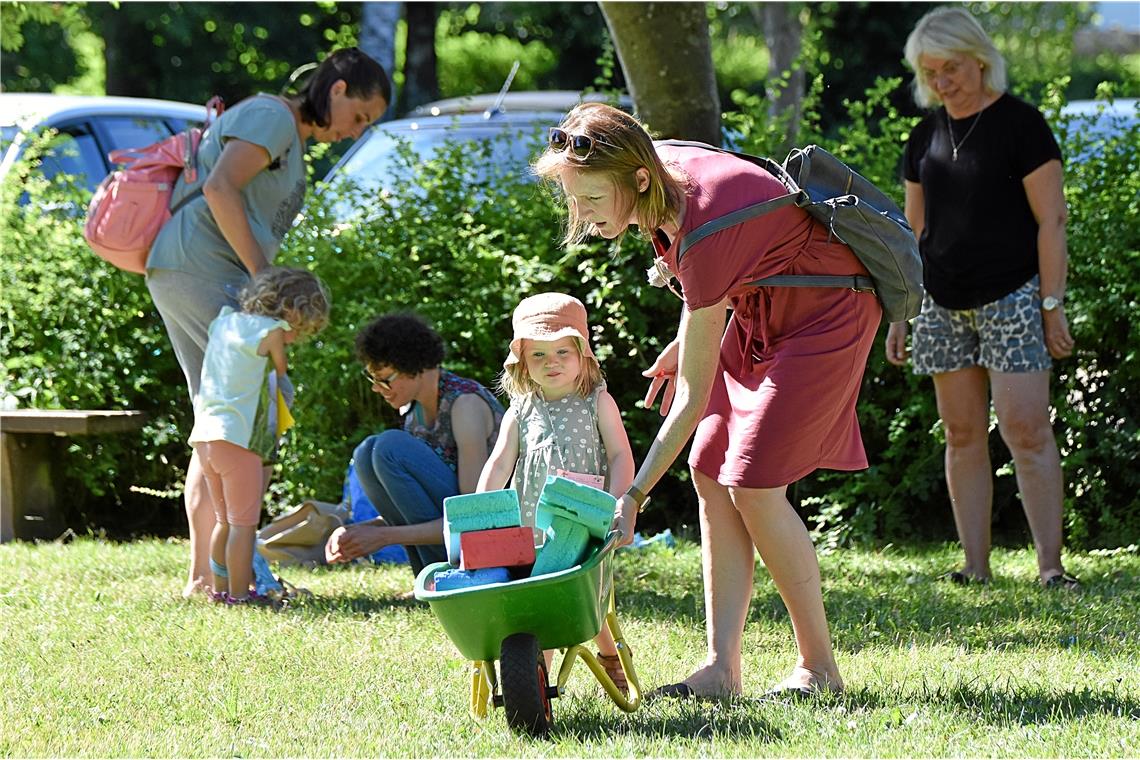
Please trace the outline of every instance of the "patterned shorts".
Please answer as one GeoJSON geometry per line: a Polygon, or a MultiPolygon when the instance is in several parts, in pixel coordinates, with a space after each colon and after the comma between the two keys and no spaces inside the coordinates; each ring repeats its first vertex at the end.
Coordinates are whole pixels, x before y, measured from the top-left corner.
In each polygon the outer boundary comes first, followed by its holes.
{"type": "Polygon", "coordinates": [[[937,374],[978,366],[999,372],[1026,373],[1051,369],[1052,361],[1045,344],[1042,316],[1040,310],[1039,277],[1035,277],[1013,292],[995,301],[973,309],[953,310],[940,307],[927,295],[924,299],[920,315],[913,320],[912,358],[916,374],[937,374]]]}

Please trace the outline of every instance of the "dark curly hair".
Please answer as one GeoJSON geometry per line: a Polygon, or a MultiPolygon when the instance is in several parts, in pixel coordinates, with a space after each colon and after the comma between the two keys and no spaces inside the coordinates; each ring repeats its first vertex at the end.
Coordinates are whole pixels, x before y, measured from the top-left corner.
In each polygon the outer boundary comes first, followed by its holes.
{"type": "Polygon", "coordinates": [[[438,368],[445,356],[444,340],[423,318],[412,312],[398,312],[380,316],[363,327],[357,334],[355,341],[356,356],[366,366],[388,366],[404,375],[414,376],[426,370],[438,368]]]}

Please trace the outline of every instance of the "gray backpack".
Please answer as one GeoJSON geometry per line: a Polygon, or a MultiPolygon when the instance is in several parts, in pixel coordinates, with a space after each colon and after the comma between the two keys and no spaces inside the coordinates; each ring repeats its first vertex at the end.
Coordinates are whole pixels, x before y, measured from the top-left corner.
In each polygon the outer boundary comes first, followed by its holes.
{"type": "Polygon", "coordinates": [[[894,202],[863,177],[822,148],[813,145],[792,150],[782,166],[769,159],[725,150],[701,142],[669,140],[655,143],[661,145],[697,147],[729,154],[758,165],[782,182],[788,190],[788,194],[746,207],[709,221],[684,236],[677,256],[678,264],[689,248],[707,236],[794,203],[827,226],[833,236],[851,249],[870,274],[870,279],[862,276],[776,275],[749,283],[758,286],[807,287],[842,287],[875,292],[882,306],[884,317],[891,322],[907,320],[919,314],[923,294],[922,265],[915,236],[904,215],[894,202]]]}

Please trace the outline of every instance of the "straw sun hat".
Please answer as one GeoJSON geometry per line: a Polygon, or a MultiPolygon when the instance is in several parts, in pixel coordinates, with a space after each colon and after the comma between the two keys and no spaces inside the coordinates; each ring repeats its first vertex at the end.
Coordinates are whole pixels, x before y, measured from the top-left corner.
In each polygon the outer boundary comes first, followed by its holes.
{"type": "Polygon", "coordinates": [[[555,341],[565,337],[579,337],[584,356],[594,358],[588,335],[587,315],[584,305],[578,299],[562,293],[548,292],[528,297],[519,303],[512,316],[513,334],[509,355],[504,362],[504,367],[521,362],[523,340],[555,341]]]}

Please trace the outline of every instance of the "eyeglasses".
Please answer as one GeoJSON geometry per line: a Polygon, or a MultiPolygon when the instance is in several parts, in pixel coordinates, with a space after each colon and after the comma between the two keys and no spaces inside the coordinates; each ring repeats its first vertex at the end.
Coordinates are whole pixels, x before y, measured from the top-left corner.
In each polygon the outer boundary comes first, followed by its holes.
{"type": "Polygon", "coordinates": [[[363,370],[363,374],[369,381],[373,385],[378,386],[385,390],[391,390],[392,386],[392,382],[400,376],[400,371],[393,371],[386,379],[378,379],[371,374],[367,369],[363,370]]]}
{"type": "Polygon", "coordinates": [[[617,147],[600,139],[596,139],[586,134],[571,134],[559,127],[551,127],[549,131],[549,145],[555,152],[569,149],[576,157],[584,159],[589,157],[594,151],[598,144],[617,149],[617,147]]]}

